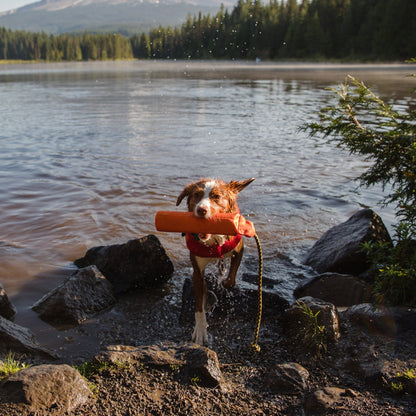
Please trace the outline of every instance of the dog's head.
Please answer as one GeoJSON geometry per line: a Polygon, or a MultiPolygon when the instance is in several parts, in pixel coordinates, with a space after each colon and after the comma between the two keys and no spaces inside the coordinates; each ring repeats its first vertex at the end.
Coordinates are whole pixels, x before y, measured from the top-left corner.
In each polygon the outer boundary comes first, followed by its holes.
{"type": "Polygon", "coordinates": [[[237,207],[236,200],[239,193],[242,190],[254,180],[253,178],[243,181],[232,181],[228,183],[217,179],[204,179],[194,183],[187,185],[179,196],[176,205],[178,206],[185,197],[187,197],[188,212],[193,212],[195,216],[203,218],[209,218],[213,215],[219,213],[232,213],[237,212],[237,207]]]}

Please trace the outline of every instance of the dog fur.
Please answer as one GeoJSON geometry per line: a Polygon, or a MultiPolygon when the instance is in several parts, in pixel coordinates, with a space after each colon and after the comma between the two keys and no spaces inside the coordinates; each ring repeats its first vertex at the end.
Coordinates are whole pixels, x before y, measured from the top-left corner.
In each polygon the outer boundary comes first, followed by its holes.
{"type": "MultiPolygon", "coordinates": [[[[176,205],[178,206],[184,198],[187,198],[187,203],[188,211],[193,213],[196,217],[209,218],[218,213],[238,213],[237,197],[240,192],[255,179],[253,178],[243,181],[232,181],[228,183],[218,179],[204,179],[187,185],[179,196],[176,205]]],[[[190,257],[193,268],[193,285],[195,300],[195,326],[191,340],[200,345],[207,344],[208,340],[207,331],[207,323],[205,311],[205,305],[207,293],[207,288],[204,276],[206,266],[213,261],[218,261],[220,258],[202,257],[196,255],[190,251],[190,257]]],[[[226,288],[231,288],[235,286],[236,275],[243,255],[244,249],[243,239],[242,238],[233,249],[224,255],[224,257],[231,257],[230,270],[227,278],[221,284],[226,288]]],[[[212,246],[216,244],[222,246],[227,240],[231,240],[234,236],[220,235],[198,234],[197,238],[201,244],[208,246],[212,246]]]]}

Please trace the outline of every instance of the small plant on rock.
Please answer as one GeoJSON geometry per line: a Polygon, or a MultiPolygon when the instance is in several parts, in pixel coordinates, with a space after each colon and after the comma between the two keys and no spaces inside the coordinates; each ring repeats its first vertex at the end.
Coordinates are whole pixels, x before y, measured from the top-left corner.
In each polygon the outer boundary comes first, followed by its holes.
{"type": "Polygon", "coordinates": [[[327,352],[327,335],[325,326],[319,324],[318,317],[320,310],[315,313],[303,301],[298,301],[297,304],[301,310],[302,316],[301,325],[302,323],[302,329],[298,331],[297,338],[307,348],[312,350],[317,358],[321,358],[323,353],[327,352]]]}

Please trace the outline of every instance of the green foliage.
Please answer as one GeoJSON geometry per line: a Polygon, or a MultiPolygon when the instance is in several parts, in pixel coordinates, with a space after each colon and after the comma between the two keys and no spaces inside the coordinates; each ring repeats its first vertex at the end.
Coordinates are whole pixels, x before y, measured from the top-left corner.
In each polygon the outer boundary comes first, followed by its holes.
{"type": "Polygon", "coordinates": [[[339,96],[337,105],[324,108],[320,111],[320,123],[310,123],[307,127],[313,135],[319,133],[329,136],[342,147],[348,149],[351,153],[361,155],[374,164],[360,176],[361,184],[365,186],[369,186],[379,183],[386,189],[388,185],[392,190],[383,200],[384,204],[394,203],[396,207],[396,213],[402,233],[406,230],[408,238],[416,237],[416,111],[410,108],[405,112],[400,112],[394,109],[392,105],[386,104],[361,82],[349,75],[339,89],[331,89],[339,96]]]}
{"type": "Polygon", "coordinates": [[[167,58],[190,59],[224,58],[229,59],[284,59],[288,58],[309,59],[352,59],[377,60],[408,59],[416,54],[416,36],[410,22],[416,18],[416,3],[412,0],[379,0],[370,4],[365,0],[294,0],[262,2],[258,0],[239,0],[231,12],[222,8],[215,16],[205,15],[189,16],[181,28],[175,31],[170,28],[159,28],[149,33],[143,44],[135,39],[134,56],[140,58],[167,58]]]}
{"type": "Polygon", "coordinates": [[[411,22],[416,21],[416,2],[412,0],[378,0],[370,3],[366,0],[272,0],[268,2],[257,0],[239,0],[230,12],[223,7],[214,15],[189,15],[180,27],[159,27],[142,34],[134,34],[129,38],[115,33],[99,34],[49,35],[43,32],[35,34],[19,31],[13,32],[0,27],[0,59],[45,60],[50,61],[119,59],[142,58],[193,59],[285,59],[289,58],[308,59],[406,60],[416,55],[416,33],[411,22]]]}
{"type": "Polygon", "coordinates": [[[404,387],[402,382],[391,382],[391,384],[390,384],[392,392],[396,394],[402,394],[404,391],[404,387]]]}
{"type": "Polygon", "coordinates": [[[403,394],[406,390],[406,386],[415,379],[416,379],[416,373],[415,369],[411,368],[409,368],[405,370],[396,374],[396,380],[391,382],[390,385],[392,392],[396,394],[403,394]]]}
{"type": "Polygon", "coordinates": [[[201,382],[201,380],[199,376],[197,375],[193,375],[190,379],[191,384],[195,387],[198,387],[201,382]]]}
{"type": "Polygon", "coordinates": [[[119,34],[89,34],[87,33],[75,35],[64,34],[57,36],[44,33],[31,33],[23,31],[12,31],[4,28],[0,28],[0,60],[43,60],[51,62],[67,61],[133,59],[132,46],[129,39],[119,34]]]}
{"type": "Polygon", "coordinates": [[[21,362],[15,359],[15,355],[11,352],[9,352],[9,354],[5,357],[4,362],[0,361],[0,380],[9,376],[23,369],[30,367],[30,365],[21,362]]]}
{"type": "Polygon", "coordinates": [[[402,379],[408,380],[412,380],[416,379],[416,370],[412,368],[408,368],[402,372],[397,373],[397,377],[404,378],[402,379]]]}
{"type": "Polygon", "coordinates": [[[395,246],[389,243],[375,242],[368,242],[364,243],[362,249],[372,261],[373,265],[373,272],[375,276],[374,287],[375,302],[379,304],[402,305],[407,305],[411,306],[416,305],[416,241],[409,239],[401,239],[395,246]]]}
{"type": "Polygon", "coordinates": [[[361,82],[349,75],[339,89],[331,89],[338,95],[338,103],[334,106],[330,106],[320,110],[320,122],[307,124],[306,128],[313,134],[322,134],[334,141],[341,147],[348,149],[351,153],[363,156],[372,164],[360,177],[361,185],[366,186],[381,184],[384,190],[389,189],[389,194],[380,202],[394,205],[397,221],[395,226],[396,236],[396,245],[385,243],[364,243],[363,249],[372,261],[375,278],[374,288],[377,302],[385,302],[395,305],[399,304],[416,305],[416,150],[416,111],[411,108],[400,112],[391,105],[386,104],[361,82]]]}
{"type": "Polygon", "coordinates": [[[389,303],[393,305],[407,305],[411,306],[416,305],[416,271],[414,267],[410,268],[404,268],[398,264],[391,265],[386,265],[380,269],[375,281],[375,291],[378,296],[376,300],[380,303],[389,303]]]}
{"type": "Polygon", "coordinates": [[[83,377],[87,379],[91,379],[95,375],[100,373],[104,371],[108,371],[112,372],[121,369],[130,367],[130,364],[125,362],[117,361],[114,363],[110,363],[102,361],[98,361],[92,360],[94,361],[88,361],[74,367],[83,377]]]}
{"type": "Polygon", "coordinates": [[[317,358],[321,358],[323,353],[327,352],[327,334],[325,326],[319,324],[318,316],[320,312],[318,310],[315,314],[303,301],[298,301],[297,304],[301,310],[303,319],[301,320],[302,328],[296,335],[298,341],[304,346],[313,352],[317,358]]]}

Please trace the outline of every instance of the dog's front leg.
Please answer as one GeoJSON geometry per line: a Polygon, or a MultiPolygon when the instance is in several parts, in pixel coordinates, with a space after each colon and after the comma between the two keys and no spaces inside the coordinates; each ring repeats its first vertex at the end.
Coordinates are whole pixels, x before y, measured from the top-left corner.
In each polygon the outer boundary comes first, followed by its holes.
{"type": "Polygon", "coordinates": [[[243,241],[241,240],[232,254],[230,268],[228,276],[223,282],[222,280],[222,285],[227,289],[229,289],[235,286],[236,275],[242,259],[244,251],[244,248],[243,241]]]}
{"type": "Polygon", "coordinates": [[[193,274],[193,287],[195,299],[195,325],[192,337],[192,341],[198,344],[202,345],[207,344],[207,324],[205,310],[205,302],[207,290],[206,284],[204,276],[205,265],[200,265],[195,257],[196,256],[191,255],[191,261],[194,269],[193,274]]]}

